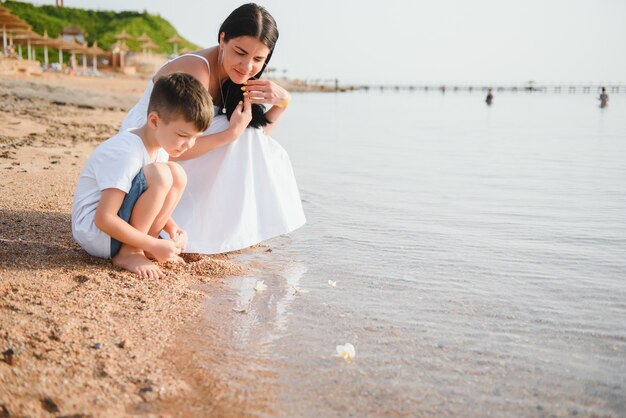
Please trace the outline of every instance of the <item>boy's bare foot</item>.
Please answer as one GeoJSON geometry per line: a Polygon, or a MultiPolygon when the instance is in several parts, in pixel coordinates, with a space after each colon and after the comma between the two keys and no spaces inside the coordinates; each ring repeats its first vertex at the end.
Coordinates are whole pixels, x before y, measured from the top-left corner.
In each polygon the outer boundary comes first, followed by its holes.
{"type": "MultiPolygon", "coordinates": [[[[174,256],[164,262],[168,262],[178,264],[186,265],[186,264],[185,260],[181,257],[177,255],[174,256]]],[[[156,261],[156,257],[155,257],[150,253],[146,251],[144,251],[144,255],[150,260],[152,261],[156,261]]]]}
{"type": "Polygon", "coordinates": [[[125,250],[123,245],[122,248],[118,254],[112,259],[113,264],[136,274],[145,279],[157,279],[163,277],[164,275],[160,268],[148,259],[141,250],[125,250]]]}
{"type": "Polygon", "coordinates": [[[179,264],[186,265],[186,264],[185,260],[181,257],[177,255],[167,260],[170,262],[176,263],[179,264]]]}

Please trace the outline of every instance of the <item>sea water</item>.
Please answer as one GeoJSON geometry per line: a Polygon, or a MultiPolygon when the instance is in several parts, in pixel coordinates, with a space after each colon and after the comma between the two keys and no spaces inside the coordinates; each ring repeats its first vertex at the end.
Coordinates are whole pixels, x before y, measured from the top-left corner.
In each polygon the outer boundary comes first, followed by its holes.
{"type": "Polygon", "coordinates": [[[343,416],[626,416],[626,94],[613,94],[609,106],[601,110],[593,95],[497,93],[492,106],[486,106],[482,93],[360,93],[295,95],[278,129],[272,134],[289,153],[301,193],[308,224],[291,234],[235,256],[234,260],[254,267],[250,275],[226,280],[226,297],[206,301],[206,325],[217,305],[230,319],[216,332],[228,350],[224,360],[198,354],[196,365],[205,365],[220,392],[217,411],[239,415],[324,417],[343,416]],[[357,354],[351,362],[334,356],[336,345],[353,343],[357,354]],[[263,293],[253,290],[258,279],[269,286],[263,293]]]}

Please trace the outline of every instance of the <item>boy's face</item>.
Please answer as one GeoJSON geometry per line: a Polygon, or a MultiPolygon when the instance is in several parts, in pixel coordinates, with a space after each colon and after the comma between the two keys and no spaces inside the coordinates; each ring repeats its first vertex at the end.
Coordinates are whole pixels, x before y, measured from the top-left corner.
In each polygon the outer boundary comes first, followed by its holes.
{"type": "Polygon", "coordinates": [[[198,132],[194,123],[185,121],[182,117],[173,118],[169,123],[155,115],[157,117],[153,120],[155,131],[155,137],[161,147],[172,157],[178,157],[189,149],[193,147],[196,139],[202,132],[198,132]]]}

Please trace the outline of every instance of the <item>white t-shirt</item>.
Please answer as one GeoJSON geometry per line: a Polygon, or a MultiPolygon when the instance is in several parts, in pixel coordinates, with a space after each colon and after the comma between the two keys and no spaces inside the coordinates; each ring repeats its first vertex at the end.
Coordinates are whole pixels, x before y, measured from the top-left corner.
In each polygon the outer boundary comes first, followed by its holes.
{"type": "Polygon", "coordinates": [[[96,227],[94,223],[95,213],[102,195],[102,191],[109,188],[116,188],[128,194],[134,178],[145,165],[155,162],[165,162],[169,159],[167,154],[162,148],[158,151],[156,161],[151,160],[141,138],[130,131],[121,132],[105,141],[96,148],[87,161],[79,178],[75,193],[72,211],[72,231],[74,239],[90,254],[102,258],[110,258],[111,244],[111,237],[96,227]]]}

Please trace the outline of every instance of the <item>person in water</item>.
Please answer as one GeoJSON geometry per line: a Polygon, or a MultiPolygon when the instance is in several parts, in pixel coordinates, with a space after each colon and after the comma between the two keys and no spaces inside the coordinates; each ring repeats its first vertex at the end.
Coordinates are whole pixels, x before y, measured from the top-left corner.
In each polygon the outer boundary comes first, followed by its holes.
{"type": "Polygon", "coordinates": [[[603,108],[607,106],[609,101],[609,97],[607,93],[606,92],[606,88],[604,87],[601,88],[601,93],[598,99],[600,102],[600,107],[603,108]]]}
{"type": "Polygon", "coordinates": [[[488,93],[486,97],[485,101],[489,106],[492,105],[493,99],[494,97],[492,92],[492,88],[489,88],[488,91],[488,93]]]}

